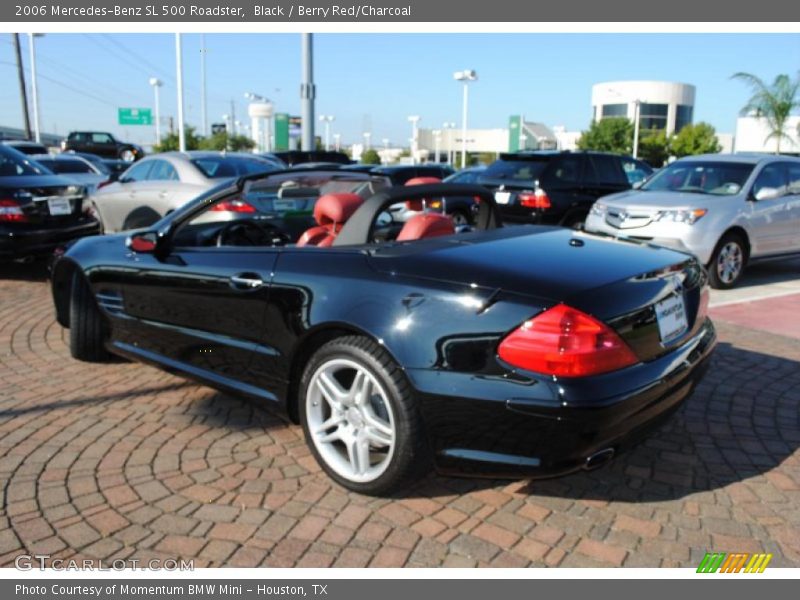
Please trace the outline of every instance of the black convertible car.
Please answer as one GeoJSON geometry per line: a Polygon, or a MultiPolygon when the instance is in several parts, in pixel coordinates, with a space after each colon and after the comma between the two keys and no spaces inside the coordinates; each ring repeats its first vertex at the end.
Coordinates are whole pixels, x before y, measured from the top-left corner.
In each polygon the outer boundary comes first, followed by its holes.
{"type": "Polygon", "coordinates": [[[226,183],[165,217],[150,229],[77,240],[54,265],[52,287],[58,321],[70,330],[71,352],[77,359],[97,361],[112,353],[151,364],[281,408],[303,426],[310,447],[323,469],[346,488],[369,494],[389,493],[433,466],[441,472],[494,476],[550,476],[599,467],[674,411],[701,377],[717,338],[707,312],[706,274],[696,259],[671,250],[546,226],[501,227],[493,197],[484,187],[448,184],[390,187],[386,179],[363,173],[282,171],[226,183]],[[480,201],[474,227],[455,227],[448,216],[426,211],[398,224],[387,209],[395,203],[447,197],[477,197],[480,201]],[[229,219],[234,205],[240,218],[229,219]]]}

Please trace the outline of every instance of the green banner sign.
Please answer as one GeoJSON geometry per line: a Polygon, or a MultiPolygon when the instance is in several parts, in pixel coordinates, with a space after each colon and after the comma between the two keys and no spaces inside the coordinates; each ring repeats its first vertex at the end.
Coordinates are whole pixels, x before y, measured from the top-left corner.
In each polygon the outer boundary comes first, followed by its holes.
{"type": "Polygon", "coordinates": [[[152,125],[153,123],[151,108],[118,108],[118,121],[119,125],[152,125]]]}
{"type": "Polygon", "coordinates": [[[276,113],[274,117],[275,121],[274,142],[274,151],[284,151],[289,150],[289,115],[286,113],[276,113]]]}

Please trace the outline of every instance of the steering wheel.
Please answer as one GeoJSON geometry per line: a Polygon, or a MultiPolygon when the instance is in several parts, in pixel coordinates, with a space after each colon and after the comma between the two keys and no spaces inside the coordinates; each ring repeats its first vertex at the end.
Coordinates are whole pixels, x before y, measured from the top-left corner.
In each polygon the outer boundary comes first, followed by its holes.
{"type": "Polygon", "coordinates": [[[285,245],[291,242],[289,235],[276,226],[270,223],[258,223],[248,220],[230,222],[218,231],[215,240],[216,247],[229,246],[278,246],[285,245]]]}

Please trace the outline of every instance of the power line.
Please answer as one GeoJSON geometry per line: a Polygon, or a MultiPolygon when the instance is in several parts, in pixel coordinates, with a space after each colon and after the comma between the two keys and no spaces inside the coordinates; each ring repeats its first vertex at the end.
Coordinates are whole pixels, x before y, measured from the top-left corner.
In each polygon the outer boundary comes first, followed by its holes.
{"type": "Polygon", "coordinates": [[[130,49],[121,42],[107,34],[100,34],[102,37],[110,42],[144,66],[157,74],[159,74],[164,78],[174,81],[174,77],[157,66],[147,60],[140,55],[130,49]]]}

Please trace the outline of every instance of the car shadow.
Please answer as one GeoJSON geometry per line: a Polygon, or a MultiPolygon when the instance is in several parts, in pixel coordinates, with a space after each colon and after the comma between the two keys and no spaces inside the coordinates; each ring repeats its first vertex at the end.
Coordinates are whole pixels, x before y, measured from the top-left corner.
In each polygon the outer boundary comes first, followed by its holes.
{"type": "Polygon", "coordinates": [[[800,277],[800,258],[792,258],[790,259],[779,259],[754,263],[748,266],[734,290],[762,285],[797,281],[800,277]]]}
{"type": "MultiPolygon", "coordinates": [[[[677,500],[699,492],[716,490],[769,472],[794,454],[800,446],[799,398],[796,390],[800,388],[800,365],[798,361],[750,351],[722,342],[715,353],[708,373],[678,412],[658,430],[605,466],[592,471],[581,471],[564,477],[521,482],[516,491],[529,495],[632,503],[677,500]]],[[[506,485],[508,480],[468,480],[430,476],[412,488],[404,497],[435,497],[506,485]]]]}
{"type": "Polygon", "coordinates": [[[6,261],[0,262],[0,280],[11,280],[37,282],[43,282],[47,280],[48,276],[48,259],[44,258],[35,258],[37,259],[22,261],[6,261]]]}

